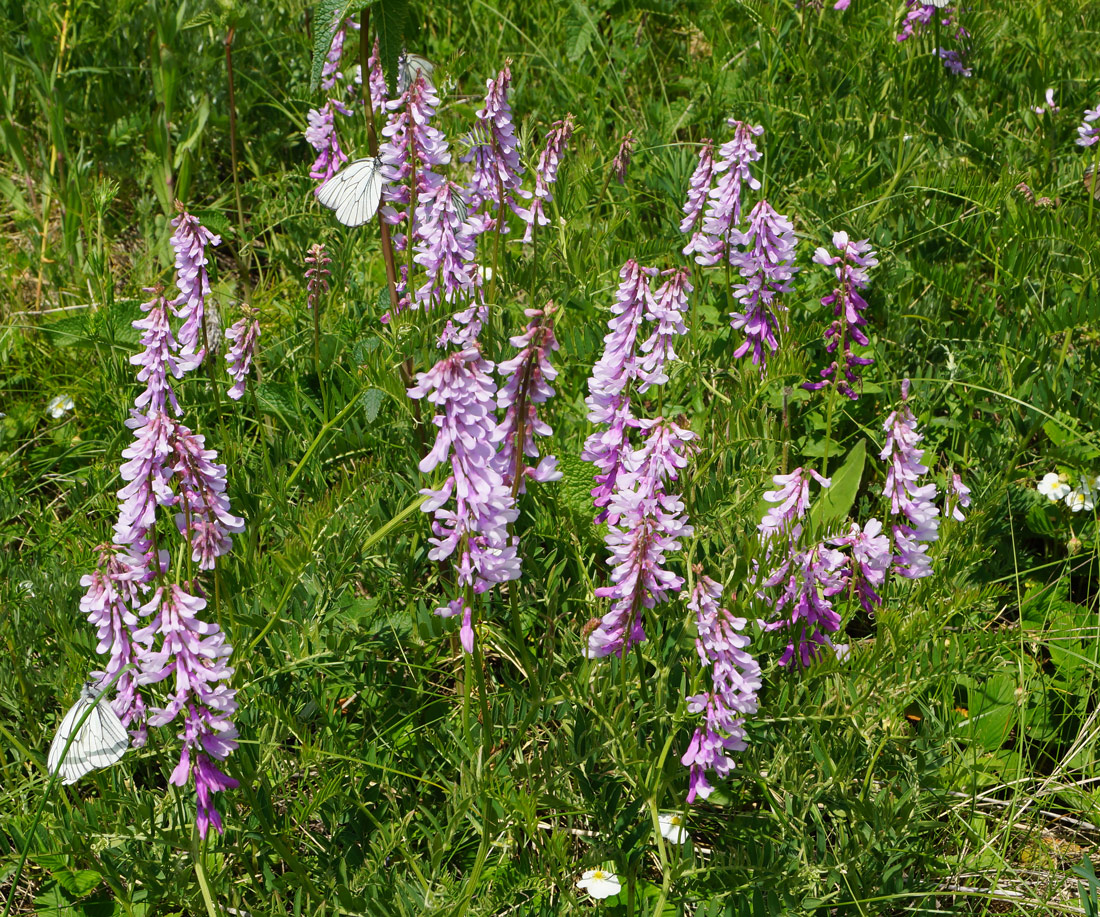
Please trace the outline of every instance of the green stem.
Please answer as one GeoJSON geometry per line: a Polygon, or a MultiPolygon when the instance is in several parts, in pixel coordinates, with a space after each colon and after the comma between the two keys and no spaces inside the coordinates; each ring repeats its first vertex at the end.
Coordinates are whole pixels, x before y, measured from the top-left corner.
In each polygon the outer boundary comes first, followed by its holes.
{"type": "Polygon", "coordinates": [[[246,241],[247,237],[244,218],[238,171],[237,142],[237,120],[235,100],[235,85],[232,55],[232,44],[235,34],[235,26],[230,26],[225,37],[225,49],[227,73],[231,166],[238,227],[238,242],[236,248],[236,260],[245,304],[251,304],[250,264],[247,254],[250,250],[246,241]]]}

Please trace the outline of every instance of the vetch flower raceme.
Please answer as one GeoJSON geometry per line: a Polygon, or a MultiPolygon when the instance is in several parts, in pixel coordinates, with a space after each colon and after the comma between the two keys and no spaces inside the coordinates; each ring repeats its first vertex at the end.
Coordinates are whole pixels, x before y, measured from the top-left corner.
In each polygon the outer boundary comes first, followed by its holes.
{"type": "Polygon", "coordinates": [[[791,290],[790,281],[793,275],[796,239],[791,221],[774,210],[766,200],[760,200],[750,213],[748,232],[737,234],[737,242],[746,249],[731,251],[730,260],[739,270],[743,281],[734,286],[734,295],[741,302],[744,312],[731,314],[731,327],[745,332],[746,338],[733,353],[739,359],[751,351],[753,363],[764,372],[769,354],[779,349],[776,333],[779,329],[778,310],[787,311],[777,300],[778,295],[791,290]]]}
{"type": "Polygon", "coordinates": [[[903,519],[893,525],[895,552],[894,565],[898,574],[907,578],[922,578],[932,574],[931,562],[927,555],[928,544],[938,539],[939,509],[932,503],[938,490],[933,482],[921,485],[917,480],[929,471],[921,462],[925,450],[918,447],[924,436],[917,432],[916,419],[906,405],[910,383],[906,379],[902,385],[902,405],[889,415],[883,426],[887,436],[880,458],[888,463],[886,482],[883,494],[890,498],[890,513],[903,519]]]}
{"type": "Polygon", "coordinates": [[[433,200],[435,191],[445,180],[437,170],[451,161],[449,146],[442,132],[431,123],[439,104],[438,95],[424,71],[419,71],[405,92],[387,103],[390,114],[388,122],[381,132],[386,141],[381,144],[379,154],[383,164],[382,174],[387,183],[383,190],[383,216],[390,225],[405,224],[405,233],[394,236],[395,247],[404,251],[410,234],[414,243],[420,239],[421,224],[427,215],[426,203],[433,200]],[[415,204],[415,209],[409,226],[409,208],[415,204]]]}
{"type": "MultiPolygon", "coordinates": [[[[710,672],[710,690],[688,698],[688,711],[705,715],[703,724],[696,729],[681,762],[690,769],[687,803],[692,804],[697,797],[707,798],[714,789],[707,778],[708,770],[720,779],[726,777],[735,765],[726,752],[743,750],[746,746],[744,717],[757,711],[757,693],[761,684],[760,666],[747,649],[751,640],[742,633],[746,624],[745,619],[736,617],[719,605],[723,588],[709,577],[700,575],[688,603],[688,608],[694,612],[697,630],[696,649],[702,664],[710,672]]],[[[662,834],[677,844],[683,840],[671,838],[662,825],[662,834]]]]}
{"type": "Polygon", "coordinates": [[[538,405],[546,403],[556,392],[550,384],[559,372],[551,365],[549,355],[560,348],[553,331],[553,316],[556,308],[551,301],[544,309],[527,309],[524,314],[530,320],[523,335],[510,337],[510,345],[517,349],[516,356],[497,365],[497,372],[508,381],[497,392],[497,408],[505,413],[494,434],[494,440],[500,443],[497,459],[504,482],[516,493],[524,493],[527,478],[542,483],[562,478],[555,456],[546,456],[534,467],[524,467],[524,457],[537,460],[540,454],[534,438],[550,436],[553,430],[538,416],[538,405]]]}
{"type": "Polygon", "coordinates": [[[450,473],[439,490],[425,489],[420,492],[427,497],[420,509],[435,514],[429,559],[440,561],[458,552],[454,566],[459,585],[471,587],[474,593],[482,593],[498,583],[518,578],[520,569],[516,538],[508,533],[508,525],[518,517],[513,497],[498,468],[492,443],[497,424],[493,412],[496,391],[491,376],[493,364],[483,358],[476,344],[442,358],[430,371],[418,374],[408,393],[411,398],[426,398],[438,411],[432,422],[439,429],[432,449],[418,466],[427,475],[444,462],[450,462],[450,473]],[[455,509],[447,508],[453,496],[455,509]]]}
{"type": "Polygon", "coordinates": [[[713,145],[711,139],[705,139],[702,144],[695,169],[689,181],[689,189],[683,209],[684,216],[679,227],[681,234],[690,234],[689,242],[681,252],[687,257],[704,248],[708,238],[700,232],[704,210],[715,173],[715,165],[713,157],[713,145]]]}
{"type": "Polygon", "coordinates": [[[851,559],[847,575],[854,580],[854,588],[864,610],[870,615],[882,602],[882,598],[876,590],[882,587],[892,561],[890,540],[883,532],[883,525],[878,519],[872,518],[861,528],[855,521],[851,525],[848,534],[828,539],[828,543],[834,547],[850,547],[851,559]]]}
{"type": "Polygon", "coordinates": [[[227,394],[232,400],[239,400],[244,394],[247,378],[254,357],[256,345],[260,332],[259,321],[246,315],[240,319],[227,331],[225,336],[232,343],[226,355],[228,373],[234,381],[227,394]]]}
{"type": "Polygon", "coordinates": [[[702,265],[716,265],[729,258],[737,239],[736,234],[743,206],[742,189],[745,184],[754,191],[760,188],[760,182],[752,175],[751,164],[763,156],[755,145],[754,138],[763,134],[763,126],[754,126],[732,118],[727,121],[734,130],[734,137],[720,148],[719,159],[713,169],[718,178],[715,185],[709,192],[709,201],[702,224],[699,241],[692,240],[691,245],[696,253],[696,262],[702,265]]]}
{"type": "Polygon", "coordinates": [[[307,308],[312,311],[316,308],[319,298],[329,289],[328,278],[331,274],[327,267],[331,262],[323,244],[317,243],[310,247],[305,262],[311,266],[304,272],[307,283],[307,308]]]}
{"type": "Polygon", "coordinates": [[[633,131],[629,130],[622,139],[616,155],[612,162],[611,171],[619,185],[624,185],[626,172],[632,157],[632,151],[638,140],[633,135],[633,131]]]}
{"type": "Polygon", "coordinates": [[[1041,115],[1047,112],[1053,115],[1060,111],[1060,107],[1056,105],[1054,95],[1055,91],[1053,87],[1047,87],[1045,95],[1045,105],[1032,106],[1032,110],[1036,115],[1041,115]]]}
{"type": "Polygon", "coordinates": [[[1094,109],[1085,111],[1082,122],[1078,128],[1077,146],[1087,147],[1095,145],[1100,137],[1100,104],[1094,109]]]}
{"type": "Polygon", "coordinates": [[[140,609],[150,622],[135,634],[135,639],[149,645],[160,644],[141,659],[141,684],[157,683],[174,676],[173,687],[166,706],[152,708],[149,725],[165,726],[183,715],[183,746],[179,763],[169,778],[170,783],[183,787],[192,776],[195,782],[197,801],[197,824],[200,835],[204,838],[210,825],[222,832],[222,822],[210,794],[236,787],[239,783],[220,771],[216,763],[224,760],[237,746],[237,733],[230,720],[237,707],[234,689],[227,687],[234,670],[226,664],[232,652],[218,626],[197,616],[207,607],[205,599],[188,593],[182,586],[173,584],[156,589],[150,601],[140,609]]]}
{"type": "Polygon", "coordinates": [[[177,201],[178,216],[170,222],[175,230],[170,242],[175,253],[175,265],[180,296],[171,304],[176,307],[175,315],[183,320],[177,336],[180,352],[179,366],[184,372],[200,365],[205,355],[205,348],[200,350],[205,318],[205,303],[210,291],[206,245],[217,246],[221,241],[220,237],[210,232],[177,201]]]}
{"type": "Polygon", "coordinates": [[[810,505],[809,490],[811,478],[817,481],[819,485],[828,488],[832,482],[813,469],[798,467],[788,474],[774,475],[772,479],[777,489],[763,493],[764,500],[775,505],[768,508],[758,527],[760,541],[766,545],[778,536],[783,540],[794,543],[801,535],[802,529],[800,521],[805,515],[810,505]]]}
{"type": "Polygon", "coordinates": [[[536,165],[534,197],[531,206],[520,213],[521,218],[527,223],[527,229],[522,242],[528,243],[532,241],[535,225],[544,226],[550,221],[545,212],[545,205],[553,200],[550,188],[557,181],[557,174],[566,148],[575,128],[573,115],[570,113],[562,120],[553,123],[547,134],[544,148],[536,165]]]}
{"type": "Polygon", "coordinates": [[[677,359],[674,347],[675,337],[684,335],[688,332],[683,320],[688,308],[688,296],[693,290],[687,269],[671,269],[660,275],[669,279],[646,301],[647,309],[645,318],[658,324],[649,338],[640,345],[641,360],[637,364],[638,390],[643,393],[652,385],[662,384],[668,380],[666,366],[677,359]]]}
{"type": "Polygon", "coordinates": [[[420,239],[417,243],[414,261],[424,267],[428,280],[416,291],[416,298],[428,310],[443,302],[451,303],[471,298],[479,281],[475,260],[475,241],[465,221],[468,203],[465,190],[454,182],[444,181],[422,198],[422,214],[420,239]]]}
{"type": "Polygon", "coordinates": [[[860,292],[869,285],[867,271],[879,264],[867,239],[852,243],[846,232],[839,231],[833,234],[833,244],[840,254],[831,256],[823,247],[816,250],[813,261],[824,266],[832,266],[838,284],[830,294],[821,299],[822,305],[832,306],[836,320],[825,330],[826,352],[835,355],[840,351],[840,357],[820,372],[823,382],[803,384],[804,389],[817,390],[834,383],[838,391],[853,400],[859,398],[853,386],[861,382],[860,367],[870,365],[875,361],[871,358],[857,356],[852,349],[853,341],[862,346],[869,345],[869,339],[862,328],[868,323],[864,313],[868,306],[860,292]],[[843,380],[837,376],[838,368],[843,375],[843,380]]]}
{"type": "Polygon", "coordinates": [[[319,182],[313,193],[318,194],[320,186],[337,172],[342,164],[349,159],[340,146],[334,119],[334,110],[347,111],[330,99],[321,109],[310,109],[307,115],[307,127],[303,136],[318,154],[310,168],[309,176],[319,182]]]}
{"type": "Polygon", "coordinates": [[[944,517],[949,515],[958,522],[965,522],[965,517],[961,510],[970,507],[972,501],[970,488],[963,483],[959,474],[953,473],[949,486],[948,498],[944,511],[944,517]]]}
{"type": "MultiPolygon", "coordinates": [[[[512,80],[509,60],[495,78],[487,81],[487,91],[484,106],[476,112],[478,121],[472,136],[474,143],[460,161],[474,163],[469,192],[472,206],[479,209],[484,202],[495,205],[499,219],[502,208],[506,205],[519,216],[523,210],[518,199],[531,197],[531,193],[521,188],[524,170],[520,157],[512,110],[508,97],[512,80]]],[[[487,220],[485,228],[495,228],[495,220],[487,220]]]]}

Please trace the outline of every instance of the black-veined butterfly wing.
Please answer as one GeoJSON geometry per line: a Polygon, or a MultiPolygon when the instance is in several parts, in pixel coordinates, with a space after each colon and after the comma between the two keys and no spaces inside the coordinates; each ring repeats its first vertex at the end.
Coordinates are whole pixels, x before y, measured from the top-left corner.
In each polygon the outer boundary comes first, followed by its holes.
{"type": "Polygon", "coordinates": [[[399,94],[403,94],[421,73],[430,81],[436,65],[419,54],[402,52],[398,62],[398,79],[397,88],[399,94]]]}
{"type": "Polygon", "coordinates": [[[108,766],[120,760],[130,746],[130,739],[120,719],[103,696],[89,683],[84,686],[79,697],[64,717],[51,744],[47,759],[48,770],[59,775],[63,784],[71,784],[90,771],[108,766]],[[89,707],[93,708],[82,725],[78,725],[89,707]],[[76,734],[70,745],[69,738],[76,730],[76,734]]]}
{"type": "Polygon", "coordinates": [[[381,158],[369,157],[350,162],[320,186],[316,196],[322,205],[333,210],[338,221],[349,226],[359,226],[372,219],[379,205],[383,183],[381,158]]]}

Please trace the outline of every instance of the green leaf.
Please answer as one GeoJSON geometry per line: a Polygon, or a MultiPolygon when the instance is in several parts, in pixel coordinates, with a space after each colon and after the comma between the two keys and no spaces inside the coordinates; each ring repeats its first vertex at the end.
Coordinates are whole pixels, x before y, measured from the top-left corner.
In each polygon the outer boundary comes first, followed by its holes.
{"type": "Polygon", "coordinates": [[[313,16],[314,42],[310,88],[310,92],[316,92],[319,86],[323,67],[338,25],[356,5],[357,0],[321,0],[315,7],[313,16]]]}
{"type": "Polygon", "coordinates": [[[53,877],[64,890],[77,898],[84,897],[100,884],[102,877],[97,871],[85,869],[81,870],[65,869],[53,873],[53,877]]]}
{"type": "Polygon", "coordinates": [[[379,54],[389,93],[391,97],[395,94],[398,72],[398,59],[404,47],[404,32],[408,11],[408,0],[378,0],[377,27],[379,43],[379,54]]]}
{"type": "Polygon", "coordinates": [[[360,401],[364,409],[368,421],[373,423],[377,419],[381,405],[385,397],[386,393],[378,389],[371,388],[366,390],[360,397],[360,401]]]}
{"type": "Polygon", "coordinates": [[[1016,680],[1009,675],[995,675],[979,685],[975,679],[967,678],[960,681],[967,688],[968,714],[959,724],[959,730],[971,741],[983,748],[991,751],[999,748],[1006,740],[1015,720],[1016,680]]]}
{"type": "Polygon", "coordinates": [[[581,59],[587,51],[597,33],[597,26],[590,9],[580,0],[573,0],[573,14],[567,24],[566,57],[571,62],[575,62],[581,59]]]}
{"type": "Polygon", "coordinates": [[[826,530],[830,524],[845,519],[854,503],[860,486],[866,459],[866,440],[860,439],[850,451],[841,466],[832,474],[830,487],[824,490],[819,498],[812,506],[809,514],[811,526],[810,531],[818,532],[826,530]]]}

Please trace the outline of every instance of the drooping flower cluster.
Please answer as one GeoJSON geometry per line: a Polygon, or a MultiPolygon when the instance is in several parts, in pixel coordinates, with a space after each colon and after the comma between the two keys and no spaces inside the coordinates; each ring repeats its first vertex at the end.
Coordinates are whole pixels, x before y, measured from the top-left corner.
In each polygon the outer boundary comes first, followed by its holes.
{"type": "Polygon", "coordinates": [[[763,134],[763,128],[730,118],[727,123],[734,128],[734,137],[720,147],[719,158],[712,169],[717,181],[708,193],[709,200],[697,238],[693,237],[689,246],[696,255],[695,260],[699,265],[712,266],[730,258],[734,246],[738,243],[737,228],[740,223],[743,206],[742,190],[745,185],[755,191],[762,186],[752,173],[751,164],[763,156],[756,146],[754,138],[763,134]]]}
{"type": "Polygon", "coordinates": [[[228,364],[227,370],[234,382],[227,394],[232,400],[238,400],[244,395],[247,378],[254,358],[256,345],[260,332],[260,325],[255,317],[244,316],[228,329],[225,336],[232,343],[225,357],[228,364]]]}
{"type": "Polygon", "coordinates": [[[331,262],[323,244],[318,243],[311,246],[305,259],[306,263],[311,266],[304,272],[307,283],[307,308],[311,311],[317,308],[319,298],[329,289],[328,278],[331,274],[327,267],[331,262]]]}
{"type": "Polygon", "coordinates": [[[507,380],[497,393],[497,405],[503,416],[494,435],[494,441],[500,444],[497,459],[504,482],[515,493],[525,493],[527,478],[541,483],[560,479],[562,475],[558,469],[556,456],[545,456],[534,468],[524,465],[524,458],[539,459],[539,452],[534,436],[545,437],[552,435],[552,430],[538,415],[538,406],[548,401],[556,393],[551,384],[559,372],[551,365],[549,354],[560,349],[553,330],[553,316],[556,308],[552,302],[543,309],[527,309],[524,314],[530,320],[523,335],[510,337],[510,344],[518,350],[514,357],[497,365],[497,372],[507,380]]]}
{"type": "Polygon", "coordinates": [[[951,479],[948,490],[948,498],[945,505],[944,516],[950,516],[958,522],[965,522],[965,517],[961,510],[970,507],[972,501],[970,488],[963,483],[958,473],[953,473],[951,479]]]}
{"type": "Polygon", "coordinates": [[[689,188],[683,210],[684,216],[679,227],[681,234],[690,235],[689,241],[682,251],[685,256],[701,251],[708,238],[700,232],[704,210],[715,173],[712,141],[708,138],[703,141],[699,152],[697,164],[689,181],[689,188]]]}
{"type": "Polygon", "coordinates": [[[420,240],[422,227],[428,215],[428,208],[435,198],[435,191],[445,181],[438,169],[452,161],[449,147],[443,133],[431,123],[439,104],[439,99],[426,71],[420,70],[405,91],[385,105],[391,114],[381,133],[385,139],[380,147],[379,154],[383,164],[383,176],[387,183],[383,190],[383,216],[390,225],[403,225],[405,231],[394,235],[394,245],[399,250],[405,250],[411,233],[413,243],[420,240]]]}
{"type": "Polygon", "coordinates": [[[181,212],[174,241],[180,296],[175,302],[190,344],[185,353],[171,329],[169,304],[159,290],[142,306],[143,316],[132,324],[142,333],[142,352],[130,358],[146,388],[138,395],[129,422],[135,438],[123,451],[124,462],[113,548],[101,548],[96,571],[80,580],[86,591],[80,606],[97,631],[97,651],[110,657],[99,683],[106,683],[126,665],[135,664],[138,673],[122,673],[112,705],[131,731],[136,744],[144,743],[147,725],[162,726],[182,715],[184,720],[182,757],[170,780],[178,786],[195,779],[200,834],[222,825],[210,794],[236,785],[217,766],[237,745],[230,717],[236,708],[235,693],[227,684],[233,670],[226,665],[231,650],[217,625],[196,616],[206,606],[196,581],[168,584],[169,555],[156,528],[158,506],[172,511],[176,528],[190,548],[191,561],[204,571],[231,548],[231,534],[243,532],[245,522],[232,514],[226,492],[226,470],[204,440],[177,419],[182,413],[171,382],[199,365],[198,336],[208,288],[204,245],[217,239],[188,214],[181,212]],[[175,675],[173,694],[166,706],[148,710],[139,688],[175,675]]]}
{"type": "Polygon", "coordinates": [[[178,215],[171,223],[175,230],[170,241],[175,254],[176,280],[180,295],[173,303],[176,316],[184,320],[178,334],[181,362],[185,370],[199,365],[206,355],[201,343],[205,320],[205,302],[210,290],[206,252],[206,245],[218,246],[222,240],[203,226],[177,202],[176,206],[178,215]]]}
{"type": "Polygon", "coordinates": [[[545,146],[536,165],[534,197],[530,208],[524,209],[519,215],[528,225],[523,241],[527,243],[532,241],[535,226],[546,226],[549,220],[545,213],[545,205],[554,200],[550,188],[557,180],[557,174],[566,148],[575,128],[573,115],[569,112],[564,119],[553,123],[547,134],[545,146]]]}
{"type": "Polygon", "coordinates": [[[475,248],[475,238],[470,232],[465,218],[468,202],[465,190],[457,183],[447,180],[427,192],[421,210],[424,215],[413,261],[425,268],[427,280],[416,292],[416,299],[428,310],[442,302],[453,303],[457,300],[466,300],[474,295],[478,279],[475,248]]]}
{"type": "Polygon", "coordinates": [[[616,155],[612,161],[611,171],[619,185],[624,185],[626,172],[632,157],[632,151],[638,140],[633,136],[633,131],[629,130],[622,139],[616,155]]]}
{"type": "MultiPolygon", "coordinates": [[[[517,516],[513,494],[500,471],[493,445],[497,424],[494,412],[496,391],[491,376],[494,364],[484,359],[476,342],[440,360],[430,371],[419,373],[407,394],[414,399],[426,398],[439,411],[432,420],[438,431],[432,450],[418,465],[422,473],[428,474],[445,461],[450,463],[450,473],[439,488],[420,491],[427,498],[420,509],[434,514],[431,560],[441,561],[457,553],[454,565],[459,585],[481,594],[496,584],[517,578],[521,572],[516,540],[507,527],[517,516]],[[447,508],[453,496],[455,509],[447,508]]],[[[468,604],[456,609],[453,604],[437,610],[442,614],[469,613],[468,604]]]]}
{"type": "Polygon", "coordinates": [[[1078,128],[1077,146],[1088,147],[1096,144],[1100,136],[1100,104],[1094,109],[1085,111],[1082,122],[1078,128]]]}
{"type": "Polygon", "coordinates": [[[792,222],[776,212],[766,200],[760,200],[749,214],[749,231],[737,234],[737,242],[746,249],[731,251],[731,263],[738,267],[742,281],[734,286],[734,295],[742,304],[745,311],[731,314],[731,326],[736,330],[743,330],[746,338],[733,353],[739,359],[751,351],[753,363],[764,371],[769,354],[779,349],[776,333],[779,329],[778,311],[787,311],[777,298],[779,294],[790,291],[790,281],[795,271],[794,264],[796,240],[792,222]]]}
{"type": "MultiPolygon", "coordinates": [[[[468,152],[461,157],[461,161],[474,163],[469,190],[471,209],[480,210],[483,205],[492,204],[497,212],[497,218],[487,215],[480,225],[485,230],[496,229],[501,210],[505,204],[518,216],[524,211],[518,200],[530,198],[532,193],[521,188],[524,170],[520,158],[509,94],[512,79],[509,59],[495,79],[486,80],[487,91],[484,106],[477,111],[477,123],[471,135],[472,143],[468,152]]],[[[507,231],[506,225],[501,224],[501,231],[507,231]]]]}
{"type": "Polygon", "coordinates": [[[833,307],[835,319],[825,331],[826,352],[835,355],[840,351],[840,356],[820,372],[823,382],[805,383],[803,387],[809,390],[818,390],[835,383],[838,391],[855,401],[859,397],[853,386],[860,382],[860,367],[873,364],[873,359],[856,355],[852,349],[853,341],[862,346],[869,345],[869,339],[862,329],[868,323],[864,313],[868,306],[860,292],[869,285],[867,271],[879,264],[867,239],[852,243],[846,232],[836,231],[831,241],[840,254],[832,256],[821,246],[816,251],[812,261],[825,266],[832,266],[838,284],[830,294],[821,299],[822,305],[833,307]],[[844,378],[838,376],[838,370],[844,378]]]}
{"type": "Polygon", "coordinates": [[[710,670],[710,690],[688,697],[689,712],[704,715],[703,724],[697,727],[681,762],[690,769],[687,803],[691,804],[698,797],[705,799],[714,791],[706,776],[709,770],[719,779],[725,778],[735,765],[726,752],[743,750],[745,746],[744,717],[757,711],[757,693],[761,684],[760,666],[747,650],[750,640],[742,632],[747,620],[734,616],[719,604],[723,588],[707,576],[699,577],[687,606],[694,612],[697,627],[696,648],[703,667],[710,670]]]}
{"type": "MultiPolygon", "coordinates": [[[[902,27],[895,39],[900,43],[924,34],[933,28],[936,16],[941,16],[940,25],[942,29],[949,30],[954,26],[954,38],[963,43],[970,37],[969,31],[956,21],[956,10],[951,6],[939,8],[922,0],[906,0],[906,11],[902,21],[902,27]]],[[[956,75],[967,77],[972,76],[972,71],[964,65],[962,58],[969,51],[968,47],[964,44],[961,50],[936,49],[936,53],[941,59],[946,69],[956,75]]]]}
{"type": "Polygon", "coordinates": [[[607,544],[611,552],[611,585],[596,589],[596,597],[611,598],[611,607],[588,636],[587,656],[596,657],[622,653],[645,638],[643,615],[682,587],[683,579],[665,567],[666,553],[680,549],[680,539],[692,533],[681,499],[669,489],[687,462],[686,454],[696,435],[663,418],[643,421],[632,416],[629,387],[634,380],[649,386],[666,379],[665,362],[673,358],[672,335],[684,332],[682,317],[689,288],[686,272],[675,271],[654,295],[649,285],[656,269],[644,268],[631,259],[624,265],[603,352],[589,380],[588,417],[599,427],[587,438],[582,458],[597,464],[596,485],[592,492],[599,520],[609,522],[607,544]],[[637,345],[642,322],[647,318],[659,324],[641,348],[637,345]],[[633,446],[630,430],[637,430],[642,444],[633,446]]]}
{"type": "Polygon", "coordinates": [[[310,168],[309,175],[318,182],[315,195],[322,184],[334,175],[348,158],[341,148],[335,125],[334,111],[347,111],[337,102],[330,99],[319,109],[311,109],[307,115],[308,126],[304,133],[305,138],[318,154],[310,168]]]}
{"type": "Polygon", "coordinates": [[[913,579],[929,576],[932,572],[931,562],[927,555],[928,544],[938,539],[939,510],[933,502],[937,492],[936,483],[918,484],[919,479],[929,471],[921,462],[925,450],[918,447],[924,436],[917,432],[917,422],[907,405],[909,383],[906,379],[902,385],[902,406],[889,415],[883,426],[887,436],[880,458],[889,464],[883,495],[890,498],[890,514],[902,517],[893,527],[895,551],[894,566],[899,575],[913,579]]]}

